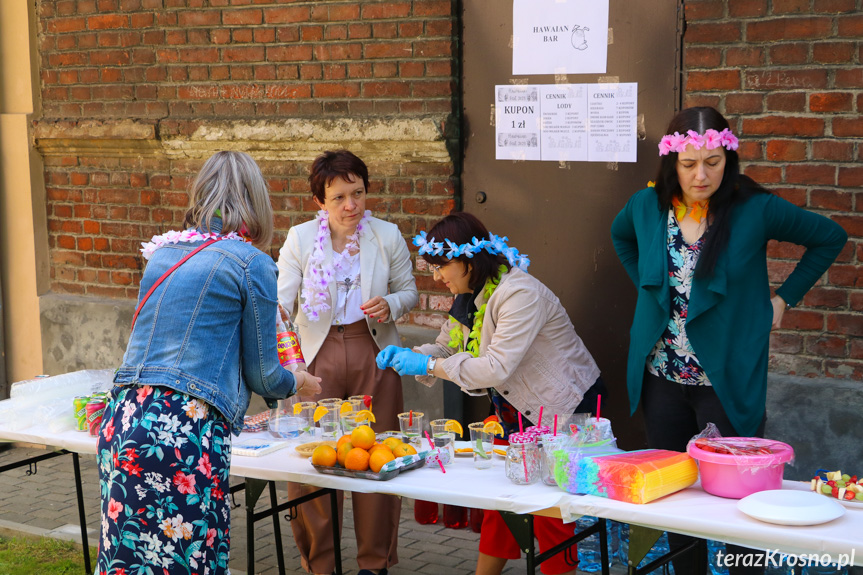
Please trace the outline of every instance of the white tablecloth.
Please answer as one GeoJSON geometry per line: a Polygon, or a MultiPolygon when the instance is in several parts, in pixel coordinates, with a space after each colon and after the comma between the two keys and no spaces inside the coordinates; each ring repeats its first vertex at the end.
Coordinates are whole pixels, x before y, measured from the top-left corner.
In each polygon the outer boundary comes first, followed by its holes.
{"type": "MultiPolygon", "coordinates": [[[[649,504],[635,505],[592,496],[576,496],[546,485],[516,486],[505,478],[503,460],[496,456],[491,470],[474,470],[471,458],[456,458],[444,475],[437,466],[412,470],[383,482],[319,474],[311,465],[309,460],[300,456],[290,447],[260,457],[232,456],[231,475],[274,481],[292,481],[358,492],[377,492],[470,507],[525,513],[547,510],[556,511],[568,522],[582,515],[590,515],[763,549],[792,554],[830,554],[836,562],[842,554],[853,557],[853,565],[863,565],[863,506],[847,509],[843,517],[822,525],[812,526],[781,526],[754,520],[736,509],[736,500],[724,499],[707,494],[697,485],[649,504]]],[[[32,428],[21,431],[0,431],[0,438],[54,446],[76,452],[95,454],[97,441],[86,433],[71,431],[55,434],[32,428]]],[[[807,483],[785,481],[783,489],[808,489],[807,483]]]]}

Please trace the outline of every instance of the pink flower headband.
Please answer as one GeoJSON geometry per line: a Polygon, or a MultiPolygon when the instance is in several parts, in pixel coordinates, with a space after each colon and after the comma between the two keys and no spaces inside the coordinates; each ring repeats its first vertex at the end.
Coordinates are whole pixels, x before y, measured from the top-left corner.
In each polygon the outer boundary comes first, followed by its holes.
{"type": "Polygon", "coordinates": [[[684,151],[688,145],[692,145],[694,149],[698,150],[704,147],[709,150],[722,146],[729,150],[737,150],[738,146],[738,138],[727,128],[720,132],[713,129],[707,129],[702,136],[693,130],[687,131],[686,135],[682,135],[677,132],[673,134],[663,136],[659,144],[659,155],[663,156],[672,152],[679,153],[684,151]]]}

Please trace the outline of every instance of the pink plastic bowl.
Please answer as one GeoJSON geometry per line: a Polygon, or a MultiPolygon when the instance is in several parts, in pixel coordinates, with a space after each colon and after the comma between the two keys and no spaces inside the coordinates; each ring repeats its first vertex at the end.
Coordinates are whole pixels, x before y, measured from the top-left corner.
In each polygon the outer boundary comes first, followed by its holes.
{"type": "MultiPolygon", "coordinates": [[[[768,455],[751,455],[747,456],[717,453],[702,450],[691,441],[687,449],[688,454],[699,462],[699,471],[702,488],[708,493],[725,498],[740,499],[758,491],[781,489],[785,463],[794,458],[793,449],[785,443],[771,440],[760,440],[769,446],[772,452],[768,455]]],[[[721,438],[725,440],[733,440],[739,438],[721,438]]]]}

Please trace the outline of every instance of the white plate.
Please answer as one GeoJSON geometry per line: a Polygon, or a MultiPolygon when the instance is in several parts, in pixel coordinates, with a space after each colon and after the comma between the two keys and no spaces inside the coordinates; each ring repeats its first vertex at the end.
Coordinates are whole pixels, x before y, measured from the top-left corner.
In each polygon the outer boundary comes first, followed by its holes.
{"type": "Polygon", "coordinates": [[[815,525],[828,522],[844,515],[845,510],[836,500],[832,500],[813,492],[792,490],[767,490],[752,494],[740,500],[737,505],[739,510],[749,516],[761,521],[783,525],[815,525]]]}

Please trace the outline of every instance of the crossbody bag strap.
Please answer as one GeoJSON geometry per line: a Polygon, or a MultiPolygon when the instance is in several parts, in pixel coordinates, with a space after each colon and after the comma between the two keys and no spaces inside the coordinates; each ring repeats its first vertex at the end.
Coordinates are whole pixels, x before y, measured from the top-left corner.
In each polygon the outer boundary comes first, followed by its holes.
{"type": "Polygon", "coordinates": [[[208,246],[218,241],[221,238],[215,238],[207,241],[185,256],[161,276],[152,286],[139,303],[133,316],[131,330],[133,330],[139,313],[145,303],[159,285],[179,267],[194,255],[208,246]]]}

